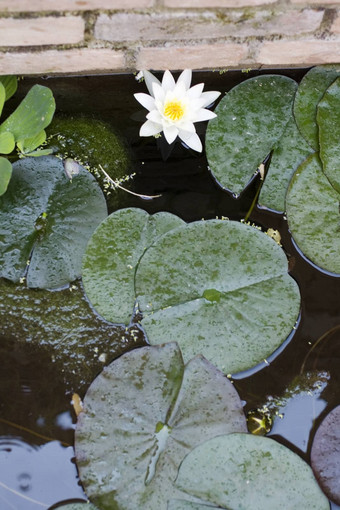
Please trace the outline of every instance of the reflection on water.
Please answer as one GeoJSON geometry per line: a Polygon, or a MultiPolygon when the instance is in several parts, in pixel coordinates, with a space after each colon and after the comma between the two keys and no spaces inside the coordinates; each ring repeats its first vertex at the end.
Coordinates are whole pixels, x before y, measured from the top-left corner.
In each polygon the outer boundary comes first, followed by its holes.
{"type": "MultiPolygon", "coordinates": [[[[17,335],[6,328],[6,322],[3,316],[0,321],[0,510],[38,510],[66,500],[84,500],[84,495],[79,485],[75,466],[73,462],[73,431],[75,419],[70,403],[72,393],[64,381],[85,381],[81,369],[85,372],[88,356],[99,356],[94,347],[85,345],[83,350],[84,362],[80,363],[74,350],[70,346],[69,365],[75,373],[70,374],[56,361],[42,337],[40,348],[34,341],[38,331],[39,318],[35,317],[35,328],[33,333],[24,321],[17,335]]],[[[265,229],[272,228],[280,232],[282,245],[290,259],[291,274],[299,284],[302,297],[301,316],[296,330],[287,341],[287,345],[259,369],[236,376],[234,382],[247,411],[269,405],[268,396],[277,399],[276,411],[282,418],[276,417],[270,434],[309,461],[311,443],[316,429],[326,414],[340,402],[340,279],[320,271],[301,256],[291,239],[284,216],[256,208],[250,219],[265,229]],[[296,378],[309,372],[327,373],[316,392],[305,388],[287,396],[287,390],[296,378]]],[[[141,90],[131,75],[99,77],[50,78],[47,84],[54,92],[58,110],[75,115],[84,113],[109,123],[123,134],[128,141],[134,155],[135,191],[142,194],[162,196],[152,201],[144,201],[128,194],[126,206],[140,207],[151,213],[166,210],[178,215],[187,221],[224,216],[234,219],[243,218],[253,199],[255,180],[244,195],[237,201],[226,191],[219,188],[209,172],[205,155],[194,155],[177,144],[166,162],[162,160],[154,140],[141,140],[139,136],[140,120],[135,120],[138,106],[132,95],[141,90]]],[[[237,83],[254,75],[231,71],[222,76],[217,73],[195,73],[193,79],[193,84],[205,81],[207,90],[228,90],[237,83]]],[[[22,83],[22,96],[37,80],[25,79],[22,83]]],[[[287,74],[299,80],[305,72],[291,69],[287,74]]],[[[82,395],[83,390],[73,386],[72,390],[82,395]]],[[[125,344],[133,345],[131,338],[127,338],[125,344]]],[[[60,341],[56,327],[56,344],[60,341]]],[[[202,122],[198,129],[205,130],[202,122]]],[[[102,364],[97,360],[98,371],[102,364]]],[[[333,504],[333,510],[340,508],[333,504]]]]}

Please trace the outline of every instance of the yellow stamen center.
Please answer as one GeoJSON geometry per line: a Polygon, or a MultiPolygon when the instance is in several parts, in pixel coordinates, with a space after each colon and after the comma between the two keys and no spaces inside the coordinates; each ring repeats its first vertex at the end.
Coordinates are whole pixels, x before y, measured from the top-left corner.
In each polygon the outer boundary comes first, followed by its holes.
{"type": "Polygon", "coordinates": [[[164,106],[164,116],[173,121],[177,121],[181,119],[184,115],[185,112],[183,104],[179,101],[168,101],[164,106]]]}

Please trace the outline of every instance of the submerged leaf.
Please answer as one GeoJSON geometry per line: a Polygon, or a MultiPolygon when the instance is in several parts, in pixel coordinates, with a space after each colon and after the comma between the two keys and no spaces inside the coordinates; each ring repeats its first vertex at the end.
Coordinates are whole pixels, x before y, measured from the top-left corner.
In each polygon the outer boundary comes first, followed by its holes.
{"type": "Polygon", "coordinates": [[[90,240],[87,247],[83,262],[83,279],[86,292],[92,304],[101,315],[111,322],[128,324],[131,318],[136,297],[135,292],[135,270],[146,249],[155,242],[157,238],[169,230],[184,224],[182,220],[176,216],[169,213],[163,212],[151,216],[141,209],[131,208],[118,211],[110,215],[98,228],[90,240]]]}
{"type": "Polygon", "coordinates": [[[330,182],[336,191],[340,194],[340,76],[335,81],[327,90],[318,105],[317,114],[317,120],[319,128],[320,152],[320,157],[323,165],[323,169],[330,182]]]}
{"type": "Polygon", "coordinates": [[[320,485],[327,496],[338,505],[340,505],[340,486],[339,482],[340,476],[340,429],[339,425],[340,419],[340,406],[336,406],[325,418],[317,430],[314,438],[311,453],[311,461],[313,470],[318,480],[320,485]]]}
{"type": "Polygon", "coordinates": [[[284,504],[284,508],[295,510],[307,509],[314,510],[329,510],[329,503],[318,486],[309,465],[297,455],[284,446],[271,439],[250,434],[243,434],[235,433],[214,438],[202,444],[189,453],[181,464],[176,482],[177,486],[189,494],[200,498],[205,502],[215,504],[220,508],[228,510],[271,510],[279,508],[284,504]]]}
{"type": "Polygon", "coordinates": [[[247,430],[241,402],[233,386],[226,377],[202,357],[196,357],[185,366],[177,344],[171,343],[161,346],[140,348],[129,352],[116,360],[99,375],[91,385],[84,399],[84,412],[79,415],[75,439],[76,458],[81,480],[90,499],[102,509],[109,510],[120,508],[127,510],[166,510],[168,500],[174,498],[189,499],[174,487],[178,466],[187,453],[203,441],[217,435],[247,430]]]}
{"type": "Polygon", "coordinates": [[[294,103],[294,114],[299,130],[306,140],[314,150],[319,150],[319,145],[318,128],[316,120],[317,112],[317,106],[326,90],[336,79],[340,74],[340,66],[334,65],[313,67],[302,79],[297,90],[294,103]]]}
{"type": "Polygon", "coordinates": [[[331,185],[323,172],[319,157],[315,153],[301,164],[294,175],[289,187],[286,199],[286,205],[288,224],[293,237],[303,254],[322,269],[335,273],[340,273],[340,215],[339,208],[340,196],[331,185]]]}
{"type": "Polygon", "coordinates": [[[143,317],[142,323],[151,344],[167,341],[178,341],[186,361],[200,353],[226,373],[233,373],[247,369],[261,362],[286,340],[299,315],[300,296],[297,284],[288,274],[287,260],[284,252],[273,240],[255,228],[232,221],[210,220],[196,222],[178,228],[163,235],[142,257],[136,271],[136,294],[143,317]]]}
{"type": "Polygon", "coordinates": [[[13,166],[13,174],[7,192],[0,200],[0,254],[1,276],[17,283],[27,273],[27,283],[29,287],[53,288],[65,285],[81,275],[81,260],[88,240],[97,226],[107,215],[106,203],[103,195],[93,176],[84,169],[70,182],[65,174],[62,161],[53,157],[19,159],[13,166]],[[27,260],[31,261],[27,269],[27,260]]]}
{"type": "Polygon", "coordinates": [[[209,122],[206,135],[206,151],[209,164],[212,172],[222,186],[236,193],[240,193],[246,185],[260,164],[266,157],[280,138],[292,114],[292,104],[297,86],[296,82],[287,77],[275,75],[263,75],[245,81],[233,88],[221,101],[215,110],[217,118],[209,122]]]}

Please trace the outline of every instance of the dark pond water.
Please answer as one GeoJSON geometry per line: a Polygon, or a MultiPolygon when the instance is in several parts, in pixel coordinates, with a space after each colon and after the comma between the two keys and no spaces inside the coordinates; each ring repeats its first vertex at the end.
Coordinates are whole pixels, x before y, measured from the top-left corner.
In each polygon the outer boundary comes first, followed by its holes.
{"type": "MultiPolygon", "coordinates": [[[[86,389],[86,377],[76,373],[77,388],[59,362],[57,363],[48,348],[26,339],[20,328],[9,329],[7,317],[2,315],[0,329],[0,510],[35,510],[51,507],[62,501],[86,499],[76,474],[73,456],[73,432],[76,419],[70,401],[75,390],[82,396],[86,389]]],[[[250,220],[265,229],[272,228],[280,231],[283,248],[289,257],[291,274],[299,284],[302,297],[301,315],[296,329],[282,352],[275,354],[266,364],[251,371],[233,376],[234,383],[245,405],[245,412],[263,408],[279,415],[269,435],[293,450],[309,463],[312,438],[319,424],[328,412],[340,403],[340,279],[319,270],[301,255],[291,239],[284,215],[254,208],[250,220]]],[[[177,144],[165,162],[154,139],[140,139],[138,133],[145,114],[133,97],[134,92],[144,91],[144,86],[137,83],[132,75],[126,74],[117,76],[65,77],[42,79],[24,79],[11,106],[20,99],[33,84],[38,82],[50,87],[54,93],[58,113],[89,116],[107,122],[127,140],[133,159],[134,191],[150,195],[161,194],[159,198],[147,201],[130,195],[126,196],[126,206],[142,207],[150,213],[169,211],[188,221],[226,216],[232,219],[242,219],[250,207],[258,182],[254,181],[237,201],[226,191],[221,189],[209,172],[205,156],[194,154],[177,144]]],[[[194,73],[193,83],[206,82],[205,90],[227,91],[239,82],[260,73],[254,72],[245,73],[230,71],[226,73],[194,73]]],[[[307,69],[277,71],[274,73],[287,75],[299,81],[307,69]]],[[[111,359],[121,353],[117,350],[111,354],[111,359]]],[[[340,508],[332,503],[333,510],[340,508]]],[[[75,364],[75,372],[81,369],[75,364]]]]}

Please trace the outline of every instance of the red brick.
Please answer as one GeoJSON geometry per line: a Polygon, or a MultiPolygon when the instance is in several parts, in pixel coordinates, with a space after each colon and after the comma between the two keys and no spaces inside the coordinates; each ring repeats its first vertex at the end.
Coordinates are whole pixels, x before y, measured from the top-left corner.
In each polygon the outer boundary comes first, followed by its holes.
{"type": "Polygon", "coordinates": [[[136,8],[150,8],[154,6],[154,0],[0,0],[0,12],[23,12],[46,11],[71,11],[90,10],[105,9],[110,10],[136,8]]]}
{"type": "Polygon", "coordinates": [[[69,16],[67,17],[47,17],[28,19],[0,18],[0,46],[19,46],[42,45],[71,44],[80,43],[83,39],[85,26],[84,21],[81,17],[69,16]]]}
{"type": "Polygon", "coordinates": [[[249,6],[249,7],[276,3],[277,0],[164,0],[164,6],[167,7],[190,8],[212,8],[216,7],[219,8],[239,8],[249,6]]]}
{"type": "Polygon", "coordinates": [[[147,69],[160,70],[169,69],[173,70],[189,68],[193,69],[220,68],[231,66],[237,66],[244,62],[247,56],[248,48],[246,44],[227,43],[220,44],[189,46],[172,46],[157,48],[141,48],[137,57],[136,64],[136,69],[147,69]]]}
{"type": "Polygon", "coordinates": [[[126,68],[125,58],[123,52],[106,49],[72,49],[63,51],[53,50],[41,51],[37,52],[5,53],[0,53],[0,74],[12,74],[21,75],[44,74],[83,73],[107,72],[121,70],[126,68]]]}
{"type": "Polygon", "coordinates": [[[261,64],[269,66],[278,66],[297,65],[306,66],[318,64],[335,63],[340,63],[340,40],[301,40],[299,41],[280,41],[264,42],[261,46],[256,61],[257,64],[261,64]]]}

